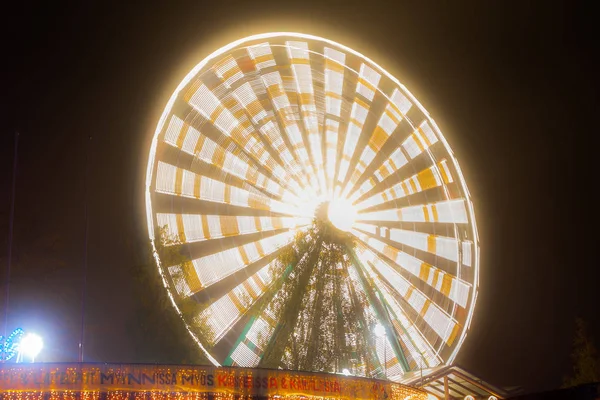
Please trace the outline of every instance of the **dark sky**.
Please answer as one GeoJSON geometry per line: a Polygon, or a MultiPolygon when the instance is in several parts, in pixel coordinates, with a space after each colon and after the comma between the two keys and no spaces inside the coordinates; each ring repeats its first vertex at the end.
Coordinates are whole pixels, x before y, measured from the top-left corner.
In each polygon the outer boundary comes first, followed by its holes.
{"type": "Polygon", "coordinates": [[[596,342],[600,346],[599,277],[595,245],[598,206],[594,197],[598,127],[598,67],[592,60],[598,48],[593,39],[592,10],[569,2],[434,2],[350,1],[293,2],[232,0],[219,2],[119,2],[89,1],[78,4],[25,2],[16,9],[2,12],[3,73],[0,154],[0,255],[3,289],[7,259],[14,134],[20,132],[8,328],[20,326],[43,333],[47,346],[40,361],[76,361],[84,240],[84,186],[86,143],[90,142],[89,203],[89,267],[86,322],[87,361],[135,361],[130,348],[137,334],[126,322],[134,317],[135,300],[127,267],[137,260],[146,236],[142,195],[144,170],[152,132],[171,92],[195,63],[217,48],[245,35],[277,30],[296,31],[324,36],[359,50],[398,77],[432,114],[456,153],[474,198],[482,250],[480,292],[471,331],[458,358],[459,364],[498,385],[523,385],[534,390],[557,386],[568,367],[575,316],[585,317],[596,342]]]}

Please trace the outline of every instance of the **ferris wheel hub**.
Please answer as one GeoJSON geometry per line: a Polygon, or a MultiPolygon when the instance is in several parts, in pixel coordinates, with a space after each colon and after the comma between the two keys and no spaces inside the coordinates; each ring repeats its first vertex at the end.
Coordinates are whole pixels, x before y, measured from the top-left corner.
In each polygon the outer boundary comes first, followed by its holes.
{"type": "Polygon", "coordinates": [[[333,226],[342,231],[347,232],[351,230],[355,222],[357,215],[357,209],[350,201],[344,198],[335,198],[328,203],[327,212],[327,217],[333,226]]]}

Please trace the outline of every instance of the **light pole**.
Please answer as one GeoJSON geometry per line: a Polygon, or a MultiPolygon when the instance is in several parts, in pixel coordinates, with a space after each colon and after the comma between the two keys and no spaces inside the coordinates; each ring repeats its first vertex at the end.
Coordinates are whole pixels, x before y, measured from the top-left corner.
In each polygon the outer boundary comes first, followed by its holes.
{"type": "Polygon", "coordinates": [[[378,322],[374,328],[374,332],[377,338],[383,338],[384,352],[384,374],[386,381],[387,379],[387,357],[386,350],[387,348],[385,340],[386,336],[386,330],[384,326],[379,323],[378,322]]]}
{"type": "Polygon", "coordinates": [[[420,375],[421,387],[423,383],[423,370],[422,372],[423,366],[423,362],[422,357],[421,355],[420,370],[420,375]]]}

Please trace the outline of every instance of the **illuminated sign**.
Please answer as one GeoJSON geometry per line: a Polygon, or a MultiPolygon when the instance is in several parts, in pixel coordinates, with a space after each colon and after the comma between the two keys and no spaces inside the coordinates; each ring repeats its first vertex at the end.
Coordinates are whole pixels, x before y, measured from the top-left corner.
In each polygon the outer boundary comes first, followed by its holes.
{"type": "Polygon", "coordinates": [[[427,399],[425,391],[391,382],[330,374],[261,369],[231,368],[204,366],[182,366],[127,364],[35,364],[6,364],[0,368],[0,394],[25,392],[30,393],[84,392],[97,393],[125,392],[130,393],[173,393],[188,394],[217,393],[247,397],[308,397],[372,399],[427,399]]]}

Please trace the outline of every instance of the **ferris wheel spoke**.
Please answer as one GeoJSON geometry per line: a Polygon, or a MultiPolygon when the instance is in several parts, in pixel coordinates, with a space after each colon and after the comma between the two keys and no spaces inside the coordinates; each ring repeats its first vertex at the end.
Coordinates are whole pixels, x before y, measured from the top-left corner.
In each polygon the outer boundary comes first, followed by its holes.
{"type": "MultiPolygon", "coordinates": [[[[344,62],[339,65],[344,69],[343,80],[341,90],[340,108],[339,117],[331,115],[330,119],[338,123],[337,130],[337,149],[335,155],[335,167],[333,171],[334,189],[332,198],[337,198],[341,197],[342,183],[338,180],[338,176],[342,167],[343,156],[346,137],[351,120],[351,115],[356,96],[356,89],[359,83],[360,74],[359,69],[362,63],[358,63],[345,53],[344,62]]],[[[338,55],[332,52],[331,58],[338,55]]],[[[337,57],[336,60],[341,59],[341,57],[337,57]]]]}
{"type": "Polygon", "coordinates": [[[259,133],[262,139],[273,151],[277,153],[282,164],[288,173],[294,180],[294,184],[302,186],[302,182],[306,181],[303,171],[292,152],[293,148],[286,142],[270,100],[266,87],[262,79],[255,77],[248,77],[248,82],[241,85],[233,91],[233,95],[244,108],[250,117],[252,122],[259,133]]]}
{"type": "Polygon", "coordinates": [[[295,216],[301,216],[307,212],[292,205],[286,204],[255,193],[211,179],[160,161],[157,168],[156,189],[157,193],[163,193],[206,201],[227,204],[254,209],[265,210],[295,216]]]}
{"type": "MultiPolygon", "coordinates": [[[[385,233],[374,224],[357,223],[354,227],[361,231],[366,232],[372,235],[379,235],[401,245],[406,245],[418,250],[424,251],[454,262],[458,262],[460,254],[470,254],[471,241],[460,241],[455,238],[402,229],[390,228],[385,229],[385,233]]],[[[470,266],[471,262],[470,258],[462,258],[463,265],[470,266]]]]}
{"type": "Polygon", "coordinates": [[[362,131],[380,80],[381,75],[365,64],[361,64],[356,91],[350,114],[350,118],[345,135],[342,157],[340,161],[340,167],[337,178],[338,184],[342,187],[345,185],[347,173],[355,151],[360,136],[362,131]]]}
{"type": "MultiPolygon", "coordinates": [[[[256,66],[250,66],[247,62],[242,64],[251,75],[244,74],[237,61],[231,56],[227,56],[213,67],[216,76],[220,78],[223,83],[231,93],[227,93],[228,99],[227,104],[234,104],[237,110],[237,115],[242,116],[244,110],[263,142],[271,149],[270,153],[277,159],[279,164],[286,167],[287,171],[291,173],[294,179],[295,186],[302,181],[300,173],[301,169],[296,162],[288,148],[279,130],[274,113],[270,110],[265,110],[263,103],[259,100],[259,96],[268,101],[267,93],[261,80],[250,73],[256,66]]],[[[250,49],[248,54],[253,55],[250,49]]]]}
{"type": "Polygon", "coordinates": [[[268,94],[269,99],[277,117],[280,132],[285,132],[291,151],[300,166],[297,175],[305,177],[301,180],[310,183],[303,186],[316,193],[319,187],[303,138],[301,131],[296,121],[298,117],[295,113],[290,102],[290,96],[284,87],[284,82],[278,70],[274,71],[262,76],[262,80],[268,94]]]}
{"type": "Polygon", "coordinates": [[[380,183],[397,172],[410,162],[408,160],[413,160],[422,153],[428,151],[429,147],[438,142],[437,137],[428,121],[424,120],[414,132],[407,138],[402,143],[388,158],[384,160],[379,168],[363,182],[357,181],[356,189],[350,198],[354,203],[360,199],[380,183]]]}
{"type": "MultiPolygon", "coordinates": [[[[405,352],[411,355],[411,370],[436,367],[442,363],[439,351],[435,351],[431,343],[417,326],[415,322],[409,318],[404,306],[398,300],[394,294],[395,292],[385,283],[378,279],[377,282],[382,284],[379,287],[384,297],[389,308],[390,317],[393,325],[401,339],[401,343],[405,352]]],[[[425,322],[423,327],[427,328],[429,325],[425,322]]]]}
{"type": "Polygon", "coordinates": [[[245,314],[249,312],[270,289],[275,278],[272,275],[273,264],[278,261],[274,260],[264,266],[258,271],[211,303],[204,309],[198,313],[195,319],[199,325],[208,327],[208,333],[205,333],[205,338],[211,343],[215,345],[224,338],[241,319],[245,314]]]}
{"type": "Polygon", "coordinates": [[[265,257],[270,255],[286,245],[291,241],[294,235],[293,231],[287,231],[260,240],[206,255],[182,264],[171,265],[166,268],[173,279],[174,285],[180,297],[188,297],[226,278],[236,272],[265,257]]]}
{"type": "Polygon", "coordinates": [[[289,184],[283,184],[270,174],[264,174],[243,154],[234,154],[231,147],[225,147],[209,139],[205,136],[201,136],[198,131],[178,119],[182,124],[186,138],[185,145],[180,147],[177,143],[170,142],[170,138],[165,138],[165,142],[157,148],[163,154],[162,161],[180,166],[189,166],[190,169],[202,171],[202,174],[221,181],[232,184],[247,190],[258,190],[265,195],[278,200],[297,202],[298,198],[299,188],[289,184]],[[175,149],[180,151],[171,151],[175,149]]]}
{"type": "MultiPolygon", "coordinates": [[[[357,246],[356,255],[374,282],[376,287],[385,303],[391,316],[392,323],[401,338],[404,347],[410,355],[414,366],[423,367],[422,361],[426,361],[426,366],[432,367],[438,365],[441,361],[437,351],[432,347],[432,338],[427,339],[414,322],[415,318],[410,319],[402,304],[396,299],[399,294],[405,302],[413,307],[413,317],[419,317],[427,324],[420,313],[424,308],[414,309],[414,298],[411,302],[411,296],[413,291],[421,292],[402,276],[392,269],[374,253],[363,246],[357,246]],[[394,282],[393,286],[389,284],[390,281],[394,282]]],[[[437,328],[439,324],[432,328],[439,338],[445,339],[441,334],[445,333],[437,328]]],[[[438,307],[435,303],[432,307],[438,307]]]]}
{"type": "Polygon", "coordinates": [[[325,168],[329,190],[329,195],[333,196],[334,192],[338,145],[338,141],[342,111],[343,99],[342,95],[343,91],[345,74],[345,54],[329,47],[324,47],[325,69],[324,79],[325,97],[325,120],[324,125],[326,149],[325,154],[326,159],[325,168]]]}
{"type": "Polygon", "coordinates": [[[299,201],[293,194],[288,191],[284,191],[282,196],[277,195],[247,181],[222,169],[215,165],[206,162],[167,144],[163,143],[157,147],[161,155],[161,162],[190,172],[222,183],[234,187],[239,188],[262,197],[266,197],[276,201],[281,201],[283,197],[292,199],[290,203],[296,203],[299,201]]]}
{"type": "Polygon", "coordinates": [[[243,151],[247,153],[260,165],[264,166],[275,177],[280,181],[284,182],[288,174],[271,155],[263,143],[260,137],[255,131],[250,121],[244,114],[244,109],[232,110],[225,106],[213,92],[205,84],[199,83],[190,87],[186,96],[186,101],[204,118],[208,121],[224,135],[231,138],[243,151]]]}
{"type": "Polygon", "coordinates": [[[283,229],[292,229],[308,225],[312,221],[308,218],[283,217],[271,216],[241,216],[187,214],[157,213],[157,224],[161,227],[166,227],[168,233],[174,236],[178,239],[178,243],[191,243],[234,236],[238,237],[254,233],[275,231],[283,229]]]}
{"type": "Polygon", "coordinates": [[[355,190],[354,186],[359,180],[365,171],[370,165],[399,125],[401,121],[405,118],[405,114],[409,111],[412,105],[408,99],[397,89],[394,89],[373,132],[369,136],[368,141],[362,152],[350,177],[350,179],[343,193],[347,195],[355,190]]]}
{"type": "Polygon", "coordinates": [[[266,99],[266,91],[261,81],[255,78],[252,84],[247,82],[241,85],[233,91],[233,95],[246,111],[260,136],[263,142],[279,155],[280,164],[285,168],[286,172],[293,180],[287,184],[291,186],[297,195],[302,192],[301,184],[304,180],[300,167],[294,158],[283,138],[276,118],[272,110],[266,110],[263,105],[263,101],[259,100],[260,93],[255,93],[259,86],[262,90],[266,99]]]}
{"type": "MultiPolygon", "coordinates": [[[[266,90],[269,99],[279,121],[279,125],[285,133],[292,150],[292,153],[298,161],[313,190],[317,191],[319,187],[309,156],[302,137],[302,134],[296,122],[298,117],[292,107],[280,73],[276,70],[270,70],[270,72],[265,71],[261,73],[260,77],[266,90]]],[[[266,69],[275,65],[275,60],[269,42],[247,47],[250,57],[255,61],[257,70],[266,69]]]]}
{"type": "MultiPolygon", "coordinates": [[[[202,200],[192,197],[182,196],[170,193],[160,193],[156,192],[153,207],[155,211],[153,221],[156,226],[156,214],[160,213],[167,214],[173,213],[186,214],[209,215],[246,216],[256,216],[267,217],[271,216],[288,217],[291,216],[258,208],[252,208],[224,203],[202,200]]],[[[294,216],[301,219],[304,216],[294,216]]]]}
{"type": "Polygon", "coordinates": [[[321,144],[321,135],[314,90],[308,47],[307,42],[289,41],[286,44],[287,55],[291,66],[292,76],[295,81],[297,95],[301,118],[307,138],[313,168],[316,172],[320,187],[321,195],[327,193],[327,188],[323,163],[323,154],[321,144]]]}
{"type": "Polygon", "coordinates": [[[373,238],[354,230],[352,234],[358,238],[365,245],[390,260],[401,269],[418,278],[463,308],[467,307],[471,285],[455,276],[425,262],[377,239],[373,238]]]}
{"type": "MultiPolygon", "coordinates": [[[[401,297],[412,309],[413,321],[420,320],[432,329],[435,333],[447,346],[451,346],[454,342],[462,327],[456,320],[415,286],[398,271],[396,267],[392,267],[389,263],[372,251],[363,245],[359,245],[357,249],[357,253],[374,272],[383,280],[382,287],[390,286],[394,288],[394,292],[401,297]]],[[[432,338],[425,339],[425,335],[421,334],[417,331],[417,335],[411,336],[420,353],[427,353],[429,362],[434,363],[439,351],[428,350],[428,348],[433,342],[432,338]],[[420,338],[422,338],[427,342],[423,343],[420,338]]],[[[401,311],[403,307],[398,305],[401,311]]],[[[403,324],[405,327],[410,325],[403,324]]],[[[396,315],[401,315],[401,312],[396,315]]]]}
{"type": "Polygon", "coordinates": [[[442,161],[394,185],[379,193],[374,194],[356,205],[357,210],[361,210],[379,205],[431,189],[446,185],[453,182],[446,160],[442,161]]]}
{"type": "Polygon", "coordinates": [[[443,223],[465,224],[469,223],[466,205],[466,199],[452,199],[454,200],[442,201],[435,203],[411,206],[395,209],[389,209],[358,214],[357,221],[391,221],[443,223]]]}

